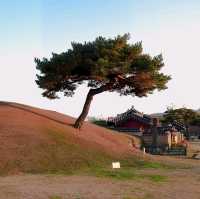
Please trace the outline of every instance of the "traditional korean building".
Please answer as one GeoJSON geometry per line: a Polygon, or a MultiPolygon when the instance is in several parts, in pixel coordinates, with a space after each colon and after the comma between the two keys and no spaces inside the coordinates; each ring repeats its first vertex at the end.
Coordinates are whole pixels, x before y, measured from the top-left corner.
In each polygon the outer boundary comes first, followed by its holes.
{"type": "Polygon", "coordinates": [[[130,110],[129,108],[126,112],[119,114],[115,117],[110,117],[107,122],[109,126],[113,126],[119,130],[123,131],[124,130],[135,131],[139,131],[143,132],[145,129],[149,129],[152,124],[152,118],[149,116],[138,111],[133,107],[132,106],[130,110]]]}

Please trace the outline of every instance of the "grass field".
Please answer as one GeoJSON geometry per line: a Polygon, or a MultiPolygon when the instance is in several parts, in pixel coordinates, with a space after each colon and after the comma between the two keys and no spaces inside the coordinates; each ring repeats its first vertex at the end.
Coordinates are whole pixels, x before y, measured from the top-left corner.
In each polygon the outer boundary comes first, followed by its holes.
{"type": "Polygon", "coordinates": [[[195,199],[199,199],[200,189],[199,191],[200,183],[200,171],[199,166],[184,168],[171,168],[160,165],[156,165],[156,167],[147,166],[141,167],[123,167],[117,171],[110,168],[96,168],[92,170],[87,170],[72,174],[36,174],[38,175],[25,174],[10,176],[0,177],[0,198],[5,199],[68,199],[125,199],[182,199],[186,199],[190,198],[195,199]]]}

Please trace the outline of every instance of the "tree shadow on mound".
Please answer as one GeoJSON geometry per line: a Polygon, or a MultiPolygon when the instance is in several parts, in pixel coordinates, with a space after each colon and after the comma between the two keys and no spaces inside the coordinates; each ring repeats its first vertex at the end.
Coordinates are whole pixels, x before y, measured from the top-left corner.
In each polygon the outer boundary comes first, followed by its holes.
{"type": "MultiPolygon", "coordinates": [[[[24,107],[20,107],[24,105],[19,106],[21,105],[19,105],[6,102],[1,102],[0,100],[0,105],[4,105],[17,109],[25,111],[41,117],[45,118],[58,123],[60,124],[67,125],[72,127],[75,125],[72,123],[64,122],[60,120],[50,117],[44,114],[40,113],[37,112],[24,107]]],[[[43,111],[47,111],[49,110],[45,110],[43,111]]]]}

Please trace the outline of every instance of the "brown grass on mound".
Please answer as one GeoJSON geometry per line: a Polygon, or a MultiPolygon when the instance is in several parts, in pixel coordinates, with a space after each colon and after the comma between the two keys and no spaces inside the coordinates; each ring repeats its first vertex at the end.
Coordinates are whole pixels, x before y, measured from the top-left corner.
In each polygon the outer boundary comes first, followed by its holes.
{"type": "Polygon", "coordinates": [[[131,140],[130,136],[119,134],[93,124],[86,122],[81,130],[77,130],[72,127],[75,120],[74,118],[52,111],[45,110],[24,105],[15,103],[4,102],[0,102],[0,173],[3,174],[7,173],[30,172],[51,172],[60,170],[65,171],[70,171],[75,168],[79,169],[79,167],[87,167],[91,164],[97,164],[117,159],[128,154],[132,154],[135,150],[131,144],[131,140]]]}

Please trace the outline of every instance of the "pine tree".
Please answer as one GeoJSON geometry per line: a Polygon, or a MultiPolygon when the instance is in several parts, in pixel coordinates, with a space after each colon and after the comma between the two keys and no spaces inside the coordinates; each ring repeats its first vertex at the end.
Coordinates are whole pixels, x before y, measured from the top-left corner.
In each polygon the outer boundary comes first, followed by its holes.
{"type": "Polygon", "coordinates": [[[161,69],[164,65],[162,55],[158,55],[153,57],[148,54],[143,54],[142,43],[138,42],[133,44],[128,43],[130,35],[126,34],[124,35],[113,38],[105,38],[100,36],[91,42],[80,43],[72,42],[72,48],[60,54],[52,53],[52,57],[49,59],[45,58],[41,59],[35,58],[36,66],[40,73],[37,76],[36,82],[40,88],[44,89],[42,95],[51,99],[59,98],[57,92],[62,92],[66,96],[73,96],[78,86],[86,82],[88,87],[90,87],[82,112],[76,121],[74,125],[75,128],[81,128],[83,122],[88,114],[91,102],[94,96],[105,91],[113,92],[117,92],[121,95],[128,95],[142,97],[152,93],[156,89],[160,91],[167,88],[166,83],[170,80],[170,76],[164,74],[160,72],[161,69]]]}

